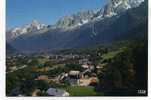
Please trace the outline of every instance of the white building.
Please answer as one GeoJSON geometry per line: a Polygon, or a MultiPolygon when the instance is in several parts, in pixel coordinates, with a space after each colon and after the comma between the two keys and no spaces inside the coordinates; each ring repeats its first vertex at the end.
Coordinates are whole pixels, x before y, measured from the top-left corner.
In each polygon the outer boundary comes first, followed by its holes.
{"type": "Polygon", "coordinates": [[[54,88],[50,88],[45,92],[49,95],[47,96],[64,96],[62,97],[66,96],[69,96],[69,93],[63,90],[58,89],[54,88]]]}

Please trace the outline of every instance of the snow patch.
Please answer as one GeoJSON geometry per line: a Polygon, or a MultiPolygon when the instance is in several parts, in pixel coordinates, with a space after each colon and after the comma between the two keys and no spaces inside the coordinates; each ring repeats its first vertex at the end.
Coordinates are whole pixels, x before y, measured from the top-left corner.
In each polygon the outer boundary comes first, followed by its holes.
{"type": "Polygon", "coordinates": [[[89,22],[88,20],[82,20],[82,23],[85,24],[89,22]]]}

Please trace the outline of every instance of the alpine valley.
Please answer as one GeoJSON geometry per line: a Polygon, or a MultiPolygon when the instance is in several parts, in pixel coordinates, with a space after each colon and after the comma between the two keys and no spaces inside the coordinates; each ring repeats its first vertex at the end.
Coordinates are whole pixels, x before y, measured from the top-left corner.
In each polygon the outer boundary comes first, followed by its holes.
{"type": "MultiPolygon", "coordinates": [[[[6,95],[9,96],[54,96],[58,97],[67,96],[78,96],[82,97],[89,96],[148,96],[148,0],[108,0],[108,2],[101,8],[77,12],[67,16],[61,17],[55,24],[51,25],[42,24],[38,21],[34,20],[30,23],[14,28],[7,30],[6,35],[7,40],[6,47],[6,95]]],[[[52,2],[62,1],[60,0],[31,0],[34,2],[31,8],[28,6],[31,10],[39,1],[49,1],[48,5],[52,2]]],[[[21,0],[26,4],[28,0],[21,0]]],[[[80,1],[81,4],[81,0],[75,0],[76,2],[80,1]]],[[[42,14],[40,11],[39,14],[42,14]]],[[[43,14],[43,16],[47,16],[43,14]]]]}

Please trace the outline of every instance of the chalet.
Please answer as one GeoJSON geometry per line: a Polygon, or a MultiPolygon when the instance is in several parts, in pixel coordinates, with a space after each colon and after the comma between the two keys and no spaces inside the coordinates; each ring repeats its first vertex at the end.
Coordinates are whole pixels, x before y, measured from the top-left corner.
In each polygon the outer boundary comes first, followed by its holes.
{"type": "Polygon", "coordinates": [[[69,75],[70,78],[79,79],[80,77],[80,71],[71,71],[70,70],[69,75]]]}
{"type": "Polygon", "coordinates": [[[65,79],[72,85],[78,84],[77,83],[80,78],[80,74],[81,75],[80,71],[71,71],[68,73],[68,77],[65,79]]]}

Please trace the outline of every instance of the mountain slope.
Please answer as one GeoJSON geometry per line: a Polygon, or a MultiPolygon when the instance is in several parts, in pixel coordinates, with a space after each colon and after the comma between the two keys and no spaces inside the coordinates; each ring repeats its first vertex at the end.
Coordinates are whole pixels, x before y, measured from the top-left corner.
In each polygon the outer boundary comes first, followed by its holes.
{"type": "MultiPolygon", "coordinates": [[[[11,43],[12,46],[25,53],[40,52],[45,52],[58,49],[73,48],[87,47],[92,45],[101,44],[106,44],[110,43],[124,39],[129,39],[129,37],[136,37],[140,38],[147,31],[146,26],[147,28],[147,3],[142,3],[139,7],[128,9],[125,11],[113,16],[108,17],[108,16],[98,20],[93,20],[78,27],[73,28],[69,29],[65,29],[60,27],[52,28],[48,28],[47,31],[38,31],[38,33],[43,33],[41,34],[36,34],[36,36],[33,32],[29,34],[23,34],[19,36],[14,40],[11,43]],[[139,27],[140,33],[137,33],[134,31],[138,29],[139,27]]],[[[116,1],[116,0],[110,0],[112,1],[116,1]]],[[[132,1],[130,0],[125,0],[128,1],[132,1]]],[[[132,0],[135,1],[139,1],[137,0],[132,0]]],[[[121,1],[122,0],[118,0],[117,1],[121,1]]]]}
{"type": "Polygon", "coordinates": [[[39,22],[35,20],[34,20],[29,24],[27,24],[21,27],[17,27],[6,32],[7,41],[9,42],[14,39],[21,35],[26,34],[33,32],[36,32],[47,27],[46,25],[42,24],[39,22]]]}
{"type": "Polygon", "coordinates": [[[6,43],[6,54],[9,55],[17,54],[18,51],[10,45],[11,44],[6,43]]]}

